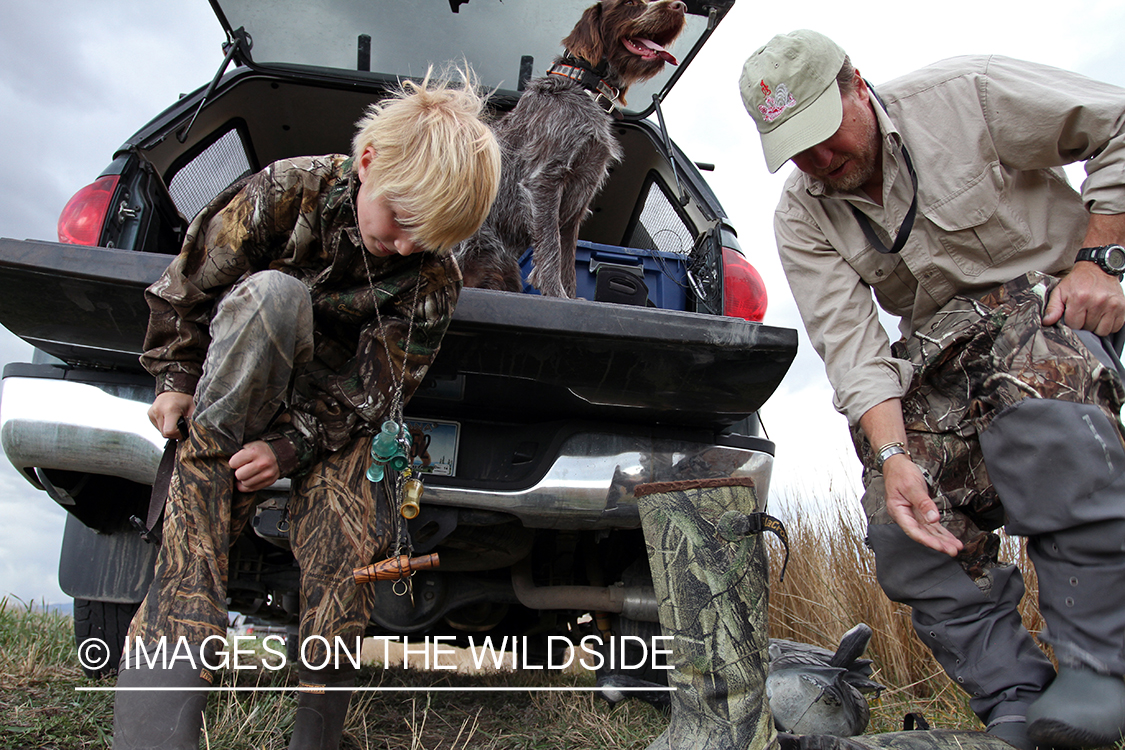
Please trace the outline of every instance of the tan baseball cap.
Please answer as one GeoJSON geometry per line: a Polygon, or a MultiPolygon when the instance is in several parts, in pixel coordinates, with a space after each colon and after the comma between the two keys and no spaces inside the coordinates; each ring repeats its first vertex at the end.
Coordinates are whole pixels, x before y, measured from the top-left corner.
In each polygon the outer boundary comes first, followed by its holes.
{"type": "Polygon", "coordinates": [[[842,120],[842,100],[836,79],[846,56],[844,50],[824,35],[810,30],[799,30],[787,34],[777,35],[748,58],[743,67],[739,83],[743,103],[757,125],[768,169],[772,174],[795,155],[831,137],[840,127],[842,120]]]}

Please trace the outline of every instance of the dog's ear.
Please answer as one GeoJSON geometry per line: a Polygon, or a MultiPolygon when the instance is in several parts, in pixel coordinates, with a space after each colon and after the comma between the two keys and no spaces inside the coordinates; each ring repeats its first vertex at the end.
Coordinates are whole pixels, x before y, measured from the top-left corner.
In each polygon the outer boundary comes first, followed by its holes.
{"type": "Polygon", "coordinates": [[[600,28],[602,19],[602,6],[600,2],[586,9],[581,18],[569,35],[562,42],[563,46],[573,55],[587,61],[590,65],[595,66],[599,64],[604,54],[600,28]]]}

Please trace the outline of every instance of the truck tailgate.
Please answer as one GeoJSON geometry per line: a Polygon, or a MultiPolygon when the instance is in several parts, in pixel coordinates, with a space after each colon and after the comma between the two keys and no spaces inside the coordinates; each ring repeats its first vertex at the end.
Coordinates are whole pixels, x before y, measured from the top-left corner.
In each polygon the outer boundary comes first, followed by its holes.
{"type": "MultiPolygon", "coordinates": [[[[797,331],[711,315],[465,288],[432,373],[438,379],[481,376],[515,380],[564,391],[596,413],[600,407],[636,411],[639,418],[702,426],[729,424],[758,410],[779,384],[796,354],[797,331]]],[[[0,324],[41,350],[76,366],[140,371],[138,360],[149,313],[141,292],[162,273],[170,257],[115,249],[0,238],[0,324]]]]}

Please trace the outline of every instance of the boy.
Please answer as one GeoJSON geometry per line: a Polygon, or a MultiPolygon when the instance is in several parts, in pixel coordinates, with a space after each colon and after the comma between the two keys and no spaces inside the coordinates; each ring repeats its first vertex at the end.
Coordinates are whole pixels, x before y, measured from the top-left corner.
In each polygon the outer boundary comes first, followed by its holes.
{"type": "MultiPolygon", "coordinates": [[[[221,193],[193,220],[179,256],[146,294],[152,311],[142,363],[156,378],[157,395],[148,415],[163,436],[180,439],[168,500],[155,580],[130,629],[119,678],[115,708],[114,748],[197,747],[206,692],[145,690],[135,688],[201,688],[211,683],[206,663],[215,664],[212,636],[225,637],[227,551],[253,510],[253,493],[290,476],[290,540],[301,571],[301,642],[307,645],[299,671],[303,684],[338,687],[354,685],[354,669],[333,663],[313,635],[350,642],[363,633],[373,605],[371,590],[355,586],[350,572],[387,552],[392,501],[365,477],[372,435],[386,419],[397,419],[436,355],[461,287],[461,273],[448,250],[479,229],[497,192],[500,166],[499,147],[482,117],[483,103],[467,74],[462,89],[425,80],[370,108],[359,124],[351,154],[283,160],[221,193]],[[137,642],[152,647],[162,640],[171,655],[182,644],[186,657],[155,664],[131,654],[137,642]]],[[[300,694],[291,748],[338,746],[351,691],[300,694]]]]}

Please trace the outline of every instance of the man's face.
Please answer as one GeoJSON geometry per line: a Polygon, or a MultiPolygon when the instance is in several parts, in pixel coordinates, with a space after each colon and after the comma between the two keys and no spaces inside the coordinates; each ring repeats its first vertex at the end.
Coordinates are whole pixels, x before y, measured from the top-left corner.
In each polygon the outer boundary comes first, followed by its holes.
{"type": "Polygon", "coordinates": [[[838,191],[851,191],[862,187],[874,180],[881,181],[881,174],[876,173],[880,166],[881,152],[876,118],[870,104],[868,92],[857,71],[855,86],[851,92],[842,95],[843,114],[840,128],[828,139],[794,156],[791,161],[803,172],[838,191]]]}

